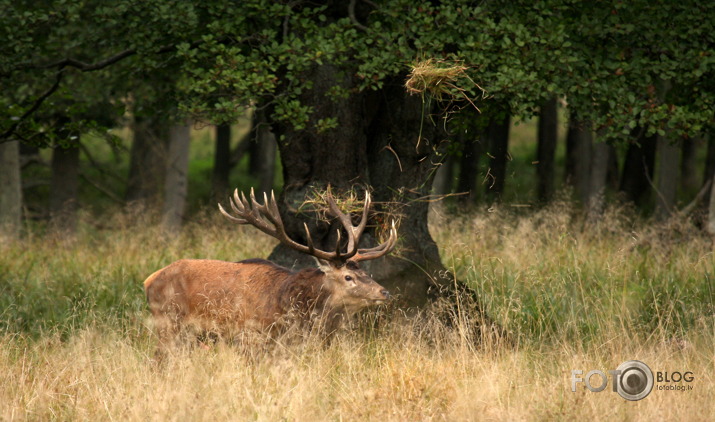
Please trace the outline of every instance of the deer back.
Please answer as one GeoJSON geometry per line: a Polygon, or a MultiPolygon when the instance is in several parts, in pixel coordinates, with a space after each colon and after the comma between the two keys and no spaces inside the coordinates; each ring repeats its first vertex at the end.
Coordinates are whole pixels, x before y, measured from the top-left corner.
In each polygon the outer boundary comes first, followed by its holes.
{"type": "Polygon", "coordinates": [[[180,260],[152,274],[144,283],[151,312],[155,316],[166,316],[177,321],[189,318],[208,320],[220,325],[229,324],[240,327],[249,321],[258,328],[265,328],[273,324],[286,313],[291,303],[304,303],[308,306],[320,305],[315,297],[319,295],[323,274],[318,270],[306,270],[296,273],[267,261],[258,258],[239,262],[229,262],[214,260],[180,260]]]}

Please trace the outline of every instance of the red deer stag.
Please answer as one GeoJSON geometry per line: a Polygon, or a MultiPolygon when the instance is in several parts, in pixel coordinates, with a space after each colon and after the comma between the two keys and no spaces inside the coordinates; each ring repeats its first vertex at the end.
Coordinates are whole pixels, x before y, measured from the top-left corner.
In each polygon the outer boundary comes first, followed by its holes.
{"type": "Polygon", "coordinates": [[[250,259],[238,262],[194,259],[179,260],[149,276],[144,283],[147,298],[159,338],[159,352],[170,346],[179,332],[188,327],[196,329],[200,332],[232,338],[236,335],[249,332],[273,335],[283,332],[288,326],[319,327],[327,336],[335,331],[346,318],[363,308],[382,303],[390,297],[388,292],[357,265],[361,261],[375,259],[388,254],[395,245],[398,236],[393,222],[387,241],[378,246],[364,249],[357,246],[367,223],[371,195],[366,194],[361,220],[357,226],[353,226],[350,214],[342,213],[329,192],[326,196],[329,214],[338,219],[347,234],[347,249],[343,252],[338,228],[337,245],[333,251],[326,251],[315,248],[306,224],[305,229],[307,245],[296,242],[286,234],[273,193],[270,200],[264,195],[264,204],[257,203],[252,189],[249,201],[236,190],[230,202],[234,215],[229,214],[219,203],[220,213],[238,224],[250,224],[293,249],[316,257],[320,267],[293,271],[262,259],[250,259]]]}

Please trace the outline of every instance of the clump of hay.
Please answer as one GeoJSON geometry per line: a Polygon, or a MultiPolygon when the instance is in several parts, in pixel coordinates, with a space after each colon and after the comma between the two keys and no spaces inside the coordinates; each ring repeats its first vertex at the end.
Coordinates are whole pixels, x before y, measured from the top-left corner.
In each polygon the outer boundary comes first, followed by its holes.
{"type": "Polygon", "coordinates": [[[479,110],[469,96],[466,88],[462,87],[465,81],[470,85],[477,88],[484,96],[485,90],[480,87],[466,72],[469,68],[458,61],[449,63],[443,60],[428,59],[414,64],[405,83],[406,90],[411,94],[417,94],[421,95],[428,94],[440,101],[446,97],[451,100],[455,100],[459,97],[463,97],[478,110],[479,110]]]}
{"type": "MultiPolygon", "coordinates": [[[[317,219],[324,222],[329,222],[333,219],[329,215],[329,207],[327,198],[330,194],[341,212],[359,219],[364,209],[365,199],[365,191],[371,189],[366,186],[359,187],[355,186],[349,189],[342,190],[338,195],[334,193],[332,188],[329,184],[326,188],[311,187],[311,191],[297,209],[299,213],[314,214],[317,219]]],[[[368,226],[376,227],[375,233],[377,238],[381,241],[387,238],[393,222],[398,228],[404,216],[399,210],[405,205],[398,202],[375,202],[373,197],[369,211],[370,219],[368,226]]]]}

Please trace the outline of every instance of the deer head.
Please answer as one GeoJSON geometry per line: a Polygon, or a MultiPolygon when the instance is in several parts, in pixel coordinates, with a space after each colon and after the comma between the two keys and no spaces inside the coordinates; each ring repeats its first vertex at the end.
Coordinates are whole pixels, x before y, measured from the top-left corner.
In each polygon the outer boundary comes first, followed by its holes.
{"type": "Polygon", "coordinates": [[[253,188],[248,199],[236,190],[229,202],[234,215],[229,213],[219,204],[220,213],[238,224],[250,224],[267,234],[277,239],[290,248],[315,257],[319,268],[325,275],[325,286],[331,293],[330,300],[334,306],[344,308],[347,312],[358,310],[369,305],[382,303],[390,297],[388,291],[378,284],[359,266],[359,262],[378,258],[390,253],[396,244],[397,232],[393,221],[386,241],[372,248],[359,248],[358,244],[367,225],[371,199],[369,192],[366,193],[361,219],[357,225],[353,225],[350,214],[342,213],[329,190],[326,196],[326,202],[328,206],[328,213],[339,221],[347,237],[347,243],[344,251],[341,232],[338,228],[336,246],[331,252],[315,248],[308,226],[304,223],[307,245],[296,242],[286,234],[273,191],[269,198],[264,192],[263,205],[256,200],[253,188]]]}

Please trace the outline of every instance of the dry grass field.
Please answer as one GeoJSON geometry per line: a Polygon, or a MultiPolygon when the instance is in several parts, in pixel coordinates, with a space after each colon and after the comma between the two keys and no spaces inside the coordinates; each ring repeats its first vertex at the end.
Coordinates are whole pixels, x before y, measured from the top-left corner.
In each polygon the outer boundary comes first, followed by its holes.
{"type": "Polygon", "coordinates": [[[473,322],[467,309],[461,325],[449,330],[428,313],[412,320],[389,314],[379,327],[358,321],[353,329],[340,335],[328,348],[309,341],[251,356],[228,344],[179,352],[159,367],[152,360],[155,342],[150,330],[141,283],[149,273],[181,257],[235,260],[267,255],[274,243],[254,229],[226,224],[216,217],[197,217],[178,238],[166,239],[136,216],[121,214],[103,220],[104,228],[84,224],[74,239],[56,239],[30,231],[23,243],[0,245],[0,420],[167,420],[348,421],[505,420],[712,420],[715,410],[715,288],[712,281],[714,265],[711,243],[687,222],[677,220],[658,226],[638,221],[628,209],[610,209],[600,222],[585,226],[570,205],[562,202],[523,217],[504,210],[456,218],[436,213],[431,226],[447,267],[478,290],[490,315],[511,332],[513,346],[486,341],[477,346],[465,333],[473,322]],[[686,391],[653,390],[645,400],[625,401],[609,387],[599,393],[589,392],[582,383],[571,392],[571,370],[610,370],[630,359],[642,360],[654,371],[691,371],[695,377],[686,391]]]}

